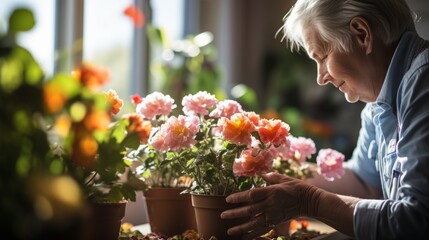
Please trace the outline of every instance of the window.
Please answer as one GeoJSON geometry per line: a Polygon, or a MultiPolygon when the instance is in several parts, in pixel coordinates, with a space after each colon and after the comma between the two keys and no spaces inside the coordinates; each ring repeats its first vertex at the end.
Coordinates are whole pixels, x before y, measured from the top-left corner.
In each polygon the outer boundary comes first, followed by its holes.
{"type": "Polygon", "coordinates": [[[127,97],[131,92],[131,71],[132,65],[131,63],[133,51],[132,46],[134,26],[133,23],[123,12],[129,5],[133,4],[132,0],[111,1],[99,0],[90,0],[84,2],[83,53],[83,60],[107,68],[110,73],[110,82],[104,87],[107,89],[114,89],[126,104],[129,102],[127,97]]]}
{"type": "MultiPolygon", "coordinates": [[[[91,62],[109,69],[111,75],[111,79],[109,84],[104,87],[107,89],[115,89],[119,96],[124,99],[125,107],[129,107],[129,102],[127,96],[137,93],[142,93],[143,89],[142,85],[147,85],[146,81],[148,80],[142,69],[149,68],[143,64],[148,64],[143,56],[135,56],[139,54],[145,55],[148,51],[143,44],[144,37],[135,37],[143,33],[141,29],[135,28],[132,21],[123,12],[128,6],[133,5],[139,8],[144,8],[144,0],[139,0],[135,1],[131,0],[117,1],[92,0],[84,2],[83,55],[83,60],[91,62]]],[[[161,27],[166,31],[168,39],[180,39],[183,35],[183,0],[152,0],[149,1],[153,24],[157,27],[161,27]]],[[[146,8],[142,12],[148,12],[146,8]]]]}
{"type": "Polygon", "coordinates": [[[7,29],[7,24],[11,13],[18,7],[24,7],[32,10],[36,21],[34,28],[27,32],[20,33],[17,40],[19,44],[25,47],[32,53],[34,58],[38,61],[47,76],[52,75],[53,74],[54,52],[54,10],[55,4],[54,0],[0,0],[0,28],[1,32],[5,32],[7,29]]]}
{"type": "Polygon", "coordinates": [[[164,0],[152,0],[151,5],[153,13],[153,24],[158,27],[162,27],[167,33],[169,39],[175,40],[183,38],[184,32],[184,0],[172,0],[168,1],[164,0]]]}
{"type": "Polygon", "coordinates": [[[40,64],[48,77],[59,71],[69,71],[82,61],[86,61],[107,68],[110,73],[110,81],[104,89],[115,89],[125,103],[129,103],[128,96],[135,93],[144,93],[142,88],[137,87],[148,81],[141,69],[148,68],[148,62],[144,56],[148,51],[142,42],[144,33],[135,28],[133,22],[123,11],[129,6],[133,5],[141,9],[150,16],[153,24],[165,30],[166,36],[169,40],[176,40],[184,37],[184,8],[185,0],[123,0],[119,1],[93,0],[81,0],[72,2],[60,0],[0,0],[0,30],[6,31],[8,17],[15,8],[23,6],[32,10],[36,19],[36,26],[30,31],[19,35],[18,42],[29,50],[40,64]]]}

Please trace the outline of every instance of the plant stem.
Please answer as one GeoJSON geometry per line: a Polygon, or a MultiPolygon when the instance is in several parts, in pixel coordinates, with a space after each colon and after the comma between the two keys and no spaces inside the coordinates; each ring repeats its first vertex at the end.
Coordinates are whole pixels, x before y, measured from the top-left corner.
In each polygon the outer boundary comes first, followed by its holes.
{"type": "Polygon", "coordinates": [[[97,175],[98,173],[99,172],[94,172],[93,176],[85,183],[85,185],[89,185],[89,183],[93,181],[97,175]]]}

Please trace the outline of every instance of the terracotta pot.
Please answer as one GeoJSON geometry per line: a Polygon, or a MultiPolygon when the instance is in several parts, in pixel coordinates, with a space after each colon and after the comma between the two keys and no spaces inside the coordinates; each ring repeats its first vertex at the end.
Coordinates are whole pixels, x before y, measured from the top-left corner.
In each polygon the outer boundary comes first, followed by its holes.
{"type": "Polygon", "coordinates": [[[118,240],[118,238],[123,217],[124,217],[126,208],[126,201],[118,203],[96,202],[89,203],[90,214],[89,217],[87,235],[86,239],[97,240],[118,240]]]}
{"type": "Polygon", "coordinates": [[[229,209],[234,208],[241,205],[226,203],[225,196],[220,196],[202,195],[192,194],[192,204],[194,208],[197,225],[198,232],[202,238],[207,239],[213,236],[217,237],[217,239],[231,239],[229,240],[241,239],[241,236],[229,236],[226,231],[231,227],[245,222],[249,218],[231,219],[221,219],[220,214],[225,210],[229,209]]]}
{"type": "Polygon", "coordinates": [[[195,230],[196,227],[194,211],[191,204],[191,198],[190,194],[179,194],[186,188],[152,188],[143,192],[143,194],[145,199],[147,212],[150,226],[152,232],[162,234],[170,237],[184,232],[191,229],[195,230]]]}

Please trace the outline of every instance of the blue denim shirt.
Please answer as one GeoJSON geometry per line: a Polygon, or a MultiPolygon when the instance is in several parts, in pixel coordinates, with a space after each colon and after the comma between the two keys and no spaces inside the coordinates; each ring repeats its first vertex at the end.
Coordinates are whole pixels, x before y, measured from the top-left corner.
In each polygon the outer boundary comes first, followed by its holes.
{"type": "Polygon", "coordinates": [[[403,34],[393,56],[380,93],[376,102],[367,104],[361,114],[362,124],[356,148],[350,160],[345,165],[369,185],[379,187],[383,190],[384,200],[360,200],[355,207],[354,216],[354,226],[355,236],[359,239],[421,239],[425,236],[429,238],[429,52],[428,43],[413,32],[408,32],[403,34]]]}

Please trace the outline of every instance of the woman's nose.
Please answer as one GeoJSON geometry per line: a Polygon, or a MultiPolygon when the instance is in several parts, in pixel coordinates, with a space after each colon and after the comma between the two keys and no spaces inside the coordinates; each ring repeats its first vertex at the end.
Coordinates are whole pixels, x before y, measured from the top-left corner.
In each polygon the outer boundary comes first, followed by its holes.
{"type": "Polygon", "coordinates": [[[317,82],[320,86],[327,85],[331,78],[329,74],[326,70],[326,68],[319,65],[318,67],[318,71],[317,82]]]}

